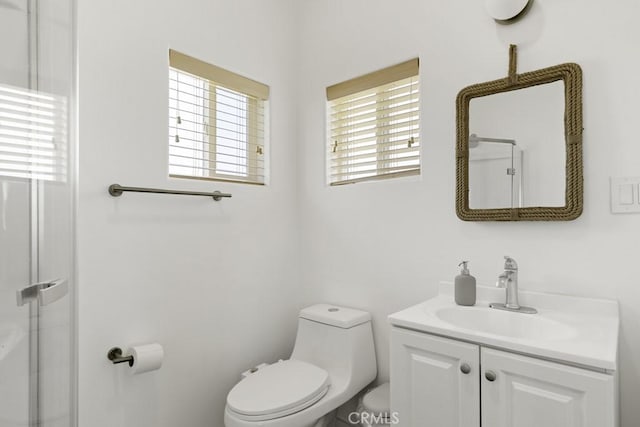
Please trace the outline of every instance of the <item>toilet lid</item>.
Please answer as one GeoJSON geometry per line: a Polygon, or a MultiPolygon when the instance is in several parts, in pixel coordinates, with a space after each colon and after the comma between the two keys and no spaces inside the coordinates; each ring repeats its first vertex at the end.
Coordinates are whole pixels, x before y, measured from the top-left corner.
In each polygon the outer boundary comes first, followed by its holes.
{"type": "Polygon", "coordinates": [[[309,363],[291,359],[279,362],[261,369],[242,380],[231,390],[227,397],[227,404],[229,409],[243,418],[259,419],[264,420],[285,416],[300,411],[313,404],[322,398],[328,389],[330,381],[327,371],[309,363]]]}

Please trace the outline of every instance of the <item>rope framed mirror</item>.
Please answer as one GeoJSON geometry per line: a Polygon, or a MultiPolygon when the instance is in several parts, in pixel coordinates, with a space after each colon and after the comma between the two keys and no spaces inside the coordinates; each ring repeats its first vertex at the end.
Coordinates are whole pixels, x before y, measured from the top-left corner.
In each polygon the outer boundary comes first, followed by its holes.
{"type": "Polygon", "coordinates": [[[457,96],[456,189],[456,214],[463,221],[567,221],[577,219],[583,211],[582,106],[582,72],[579,64],[567,63],[520,74],[517,73],[517,46],[511,45],[509,51],[509,75],[505,78],[472,85],[461,90],[457,96]],[[555,99],[548,94],[557,93],[555,99]]]}

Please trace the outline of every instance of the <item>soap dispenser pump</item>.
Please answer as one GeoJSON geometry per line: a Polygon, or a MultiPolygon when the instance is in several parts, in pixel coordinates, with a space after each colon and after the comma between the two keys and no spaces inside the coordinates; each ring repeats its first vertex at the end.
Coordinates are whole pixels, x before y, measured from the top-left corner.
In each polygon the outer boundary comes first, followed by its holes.
{"type": "Polygon", "coordinates": [[[463,261],[458,265],[462,267],[461,273],[455,277],[454,291],[456,304],[464,306],[473,306],[476,302],[476,279],[470,273],[467,265],[469,261],[463,261]]]}

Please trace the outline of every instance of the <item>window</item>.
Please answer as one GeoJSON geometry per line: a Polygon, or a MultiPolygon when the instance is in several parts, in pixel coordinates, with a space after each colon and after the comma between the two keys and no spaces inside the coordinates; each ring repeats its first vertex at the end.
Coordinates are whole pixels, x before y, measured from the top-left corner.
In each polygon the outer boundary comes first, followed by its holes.
{"type": "Polygon", "coordinates": [[[415,59],[410,61],[351,80],[327,88],[328,110],[328,184],[337,185],[376,179],[420,174],[419,97],[419,60],[415,59]]]}
{"type": "Polygon", "coordinates": [[[259,184],[266,184],[266,113],[270,87],[170,49],[169,108],[169,173],[170,177],[222,180],[259,184]]]}

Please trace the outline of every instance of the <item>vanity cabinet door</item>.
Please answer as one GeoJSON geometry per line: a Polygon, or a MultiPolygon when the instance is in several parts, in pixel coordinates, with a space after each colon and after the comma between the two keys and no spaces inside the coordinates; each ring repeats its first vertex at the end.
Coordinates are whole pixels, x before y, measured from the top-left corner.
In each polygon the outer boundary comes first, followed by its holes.
{"type": "Polygon", "coordinates": [[[614,376],[487,348],[481,349],[482,370],[481,380],[482,400],[482,425],[489,427],[612,427],[617,426],[614,380],[614,376]]]}
{"type": "Polygon", "coordinates": [[[479,427],[480,415],[479,346],[393,327],[391,337],[391,410],[398,422],[395,426],[404,427],[432,426],[437,427],[479,427]]]}

